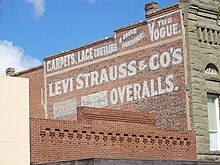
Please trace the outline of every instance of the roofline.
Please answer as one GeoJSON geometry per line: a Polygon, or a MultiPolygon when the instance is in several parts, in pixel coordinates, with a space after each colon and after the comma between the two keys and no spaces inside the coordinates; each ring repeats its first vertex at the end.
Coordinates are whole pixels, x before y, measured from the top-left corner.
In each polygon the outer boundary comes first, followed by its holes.
{"type": "Polygon", "coordinates": [[[21,71],[14,74],[13,76],[19,76],[26,73],[30,72],[34,70],[43,69],[44,65],[42,63],[41,65],[34,67],[21,71]]]}
{"type": "Polygon", "coordinates": [[[82,50],[83,49],[90,48],[91,46],[95,46],[95,45],[111,40],[115,39],[114,38],[114,36],[110,36],[108,37],[103,38],[99,40],[97,40],[95,41],[81,46],[68,50],[62,51],[58,53],[45,57],[44,60],[48,60],[54,58],[59,57],[63,55],[64,55],[78,51],[82,50]]]}
{"type": "MultiPolygon", "coordinates": [[[[115,35],[107,37],[101,39],[84,45],[71,49],[62,51],[55,54],[50,55],[45,57],[44,60],[48,60],[52,59],[65,55],[78,51],[82,50],[83,49],[89,48],[98,44],[100,44],[106,42],[110,40],[114,40],[114,37],[115,35]]],[[[150,17],[152,17],[162,12],[166,12],[170,10],[174,9],[178,7],[179,9],[179,4],[181,3],[177,3],[172,5],[171,5],[157,10],[157,11],[151,14],[147,15],[148,18],[145,20],[142,20],[138,22],[130,24],[130,25],[125,26],[121,28],[118,28],[114,30],[114,33],[120,32],[131,29],[136,27],[141,26],[145,24],[147,24],[148,20],[147,19],[150,17]]]]}
{"type": "Polygon", "coordinates": [[[176,8],[180,8],[180,3],[176,3],[174,4],[173,4],[169,6],[167,6],[163,8],[158,9],[154,12],[148,15],[144,15],[148,18],[147,19],[151,17],[155,16],[160,13],[163,12],[167,12],[176,8]]]}
{"type": "Polygon", "coordinates": [[[115,29],[114,32],[120,32],[131,29],[136,27],[141,26],[147,23],[147,21],[145,20],[141,20],[141,21],[133,23],[129,25],[119,28],[115,29]]]}

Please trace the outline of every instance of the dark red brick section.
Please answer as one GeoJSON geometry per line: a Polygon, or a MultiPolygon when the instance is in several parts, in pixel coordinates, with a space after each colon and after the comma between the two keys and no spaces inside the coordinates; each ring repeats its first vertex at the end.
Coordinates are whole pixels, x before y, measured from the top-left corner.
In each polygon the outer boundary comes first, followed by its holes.
{"type": "Polygon", "coordinates": [[[179,131],[171,130],[159,129],[155,127],[155,117],[154,113],[148,114],[144,114],[137,112],[131,112],[123,111],[123,116],[121,111],[104,109],[84,108],[78,108],[78,116],[77,121],[67,121],[59,120],[31,118],[30,121],[31,149],[31,163],[41,163],[88,158],[112,158],[135,159],[161,159],[184,160],[196,160],[195,139],[194,131],[178,130],[179,131]],[[108,113],[108,117],[103,117],[108,113]]]}

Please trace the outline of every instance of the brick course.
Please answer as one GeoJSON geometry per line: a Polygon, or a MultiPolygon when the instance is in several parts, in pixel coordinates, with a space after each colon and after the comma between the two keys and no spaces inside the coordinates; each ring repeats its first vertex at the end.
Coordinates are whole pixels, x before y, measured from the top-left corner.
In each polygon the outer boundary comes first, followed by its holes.
{"type": "Polygon", "coordinates": [[[131,112],[134,114],[129,114],[130,112],[126,115],[126,110],[123,117],[118,113],[119,111],[112,110],[87,108],[82,107],[78,109],[78,116],[77,121],[70,121],[32,118],[30,119],[31,141],[31,163],[38,163],[53,162],[57,161],[78,159],[91,158],[118,158],[141,159],[155,159],[196,160],[195,139],[194,131],[155,129],[155,114],[144,114],[136,112],[131,112]],[[106,115],[107,110],[109,113],[109,118],[106,120],[101,116],[106,115]],[[137,122],[137,118],[143,121],[146,117],[146,122],[137,122]]]}

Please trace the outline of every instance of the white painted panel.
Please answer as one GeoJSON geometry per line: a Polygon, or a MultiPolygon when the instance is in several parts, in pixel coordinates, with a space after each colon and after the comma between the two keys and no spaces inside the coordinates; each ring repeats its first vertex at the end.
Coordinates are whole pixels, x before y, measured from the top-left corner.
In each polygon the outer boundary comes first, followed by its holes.
{"type": "Polygon", "coordinates": [[[86,96],[82,96],[81,99],[81,105],[84,106],[93,107],[100,108],[108,106],[107,93],[107,91],[101,91],[103,92],[94,93],[86,96]]]}
{"type": "Polygon", "coordinates": [[[74,98],[60,102],[57,102],[53,104],[53,113],[54,117],[58,117],[74,114],[76,114],[76,98],[74,98]]]}

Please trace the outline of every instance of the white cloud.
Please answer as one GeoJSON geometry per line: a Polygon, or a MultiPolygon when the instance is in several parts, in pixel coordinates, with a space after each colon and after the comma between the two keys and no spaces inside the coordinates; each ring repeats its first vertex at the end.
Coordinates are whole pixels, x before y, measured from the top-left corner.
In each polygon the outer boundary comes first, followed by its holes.
{"type": "Polygon", "coordinates": [[[33,6],[35,18],[39,18],[39,17],[43,16],[43,15],[45,11],[45,0],[25,0],[26,3],[29,3],[33,6]]]}
{"type": "Polygon", "coordinates": [[[0,40],[0,76],[4,76],[6,68],[13,67],[15,68],[16,72],[20,71],[36,66],[40,65],[42,63],[37,59],[32,57],[26,54],[25,53],[23,48],[13,45],[13,42],[8,42],[10,41],[4,40],[5,41],[0,40]]]}

